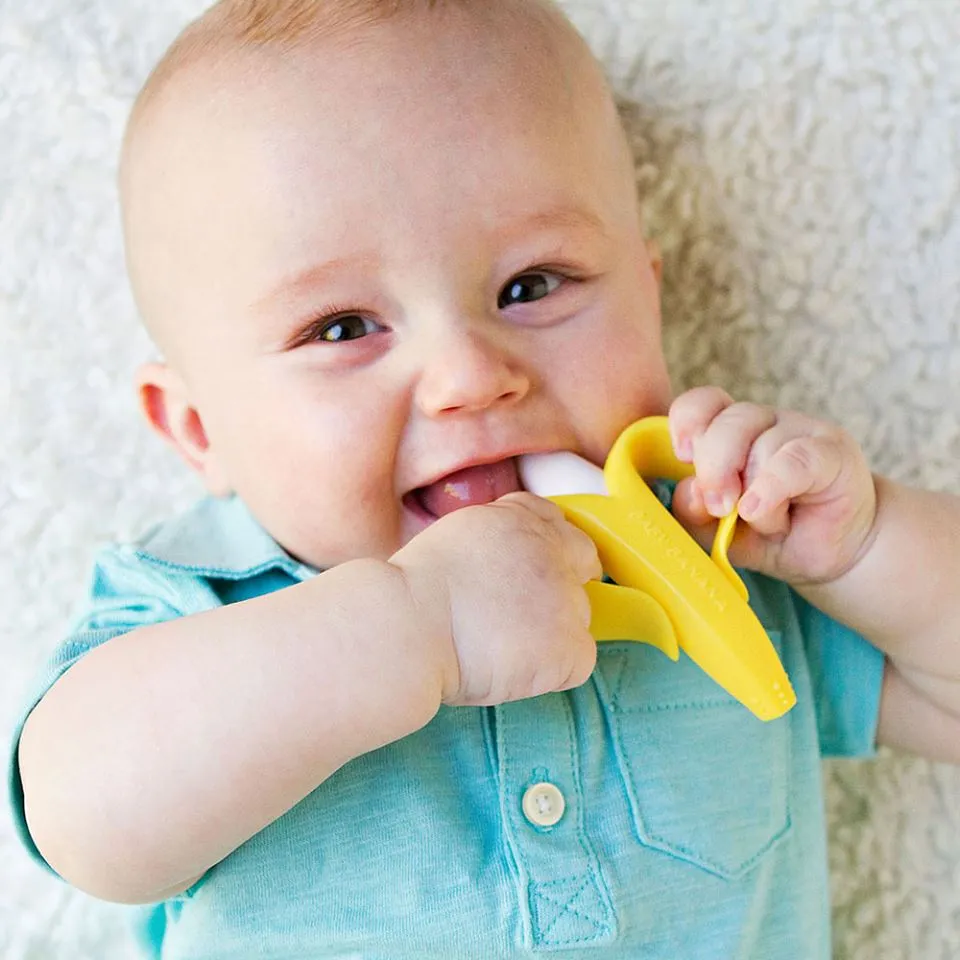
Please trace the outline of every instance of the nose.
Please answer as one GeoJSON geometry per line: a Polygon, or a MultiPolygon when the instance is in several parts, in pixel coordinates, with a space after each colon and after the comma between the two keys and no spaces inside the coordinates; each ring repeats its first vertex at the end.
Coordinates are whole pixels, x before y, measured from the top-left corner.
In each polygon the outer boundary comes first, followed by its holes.
{"type": "Polygon", "coordinates": [[[529,392],[531,380],[521,361],[500,343],[496,331],[480,331],[472,327],[458,327],[433,335],[431,343],[427,345],[416,389],[416,401],[421,410],[430,416],[458,413],[479,412],[492,407],[518,401],[529,392]]]}

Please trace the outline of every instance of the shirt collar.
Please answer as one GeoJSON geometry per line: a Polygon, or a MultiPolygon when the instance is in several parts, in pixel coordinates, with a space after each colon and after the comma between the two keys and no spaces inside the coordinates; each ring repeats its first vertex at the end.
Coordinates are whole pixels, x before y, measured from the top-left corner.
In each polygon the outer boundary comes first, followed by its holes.
{"type": "Polygon", "coordinates": [[[133,546],[138,558],[169,569],[173,568],[201,576],[237,580],[257,575],[271,569],[281,569],[300,581],[317,574],[317,570],[293,558],[258,523],[240,499],[234,495],[226,498],[206,497],[185,512],[155,527],[133,546]]]}

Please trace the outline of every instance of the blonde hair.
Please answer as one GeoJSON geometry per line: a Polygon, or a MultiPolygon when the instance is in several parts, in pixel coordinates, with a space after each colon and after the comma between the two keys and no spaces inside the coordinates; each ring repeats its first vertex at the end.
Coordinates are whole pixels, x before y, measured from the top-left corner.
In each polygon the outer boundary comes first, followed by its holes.
{"type": "Polygon", "coordinates": [[[220,0],[201,20],[208,18],[211,26],[229,35],[242,46],[261,46],[274,45],[287,47],[341,30],[387,19],[403,11],[420,8],[433,9],[439,0],[220,0]]]}
{"type": "MultiPolygon", "coordinates": [[[[482,11],[491,6],[492,0],[220,0],[181,32],[153,70],[140,92],[131,114],[129,126],[134,125],[149,103],[156,99],[174,77],[191,65],[218,60],[233,54],[260,48],[294,49],[338,33],[346,33],[402,15],[434,10],[445,7],[459,7],[482,11]]],[[[514,4],[542,18],[567,22],[552,0],[513,0],[514,4]]]]}

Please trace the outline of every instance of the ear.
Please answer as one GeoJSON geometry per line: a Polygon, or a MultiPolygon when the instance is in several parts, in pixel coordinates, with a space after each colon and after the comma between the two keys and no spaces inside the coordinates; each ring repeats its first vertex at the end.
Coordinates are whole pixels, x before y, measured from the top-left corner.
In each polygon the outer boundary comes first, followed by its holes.
{"type": "Polygon", "coordinates": [[[662,292],[663,261],[660,247],[656,240],[646,238],[645,242],[646,250],[651,268],[657,283],[658,293],[662,292]]]}
{"type": "Polygon", "coordinates": [[[232,489],[209,443],[198,411],[191,403],[186,385],[181,376],[165,364],[152,362],[142,366],[137,372],[135,379],[140,407],[150,426],[163,440],[173,447],[190,468],[199,474],[210,493],[218,498],[230,495],[232,489]]]}

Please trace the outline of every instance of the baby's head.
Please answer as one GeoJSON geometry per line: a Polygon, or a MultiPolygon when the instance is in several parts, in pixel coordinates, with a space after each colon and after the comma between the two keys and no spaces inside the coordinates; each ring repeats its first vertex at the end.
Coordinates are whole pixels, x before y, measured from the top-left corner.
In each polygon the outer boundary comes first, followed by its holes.
{"type": "Polygon", "coordinates": [[[664,411],[670,395],[660,341],[658,266],[641,233],[632,161],[603,75],[579,35],[546,0],[224,0],[184,34],[153,75],[136,106],[125,145],[121,178],[129,267],[140,310],[166,361],[143,369],[139,387],[147,417],[217,493],[237,492],[263,526],[292,554],[319,568],[361,556],[386,558],[436,517],[459,505],[492,499],[518,486],[512,457],[523,452],[568,449],[601,463],[619,430],[637,417],[664,411]]]}

